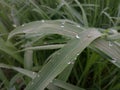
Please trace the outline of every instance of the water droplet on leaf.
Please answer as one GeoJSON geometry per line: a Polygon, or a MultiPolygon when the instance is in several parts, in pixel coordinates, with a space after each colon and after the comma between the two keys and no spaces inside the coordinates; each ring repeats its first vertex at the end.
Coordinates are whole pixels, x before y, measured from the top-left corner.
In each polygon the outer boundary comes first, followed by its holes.
{"type": "Polygon", "coordinates": [[[113,63],[116,63],[117,61],[116,57],[115,59],[114,57],[112,60],[113,63]]]}
{"type": "Polygon", "coordinates": [[[80,38],[77,34],[76,37],[77,38],[79,39],[80,38]]]}
{"type": "Polygon", "coordinates": [[[33,75],[35,75],[35,72],[33,72],[33,75]]]}
{"type": "Polygon", "coordinates": [[[22,26],[25,26],[23,23],[22,26]]]}
{"type": "Polygon", "coordinates": [[[44,21],[46,20],[41,20],[42,23],[46,22],[44,21]]]}
{"type": "Polygon", "coordinates": [[[75,60],[77,59],[76,57],[75,60]]]}
{"type": "Polygon", "coordinates": [[[17,27],[17,25],[13,24],[13,27],[17,27]]]}
{"type": "Polygon", "coordinates": [[[80,25],[76,25],[76,27],[80,28],[81,26],[80,25]]]}
{"type": "Polygon", "coordinates": [[[61,27],[63,28],[65,26],[62,25],[61,27]]]}
{"type": "Polygon", "coordinates": [[[71,64],[71,62],[68,62],[68,64],[71,64]]]}

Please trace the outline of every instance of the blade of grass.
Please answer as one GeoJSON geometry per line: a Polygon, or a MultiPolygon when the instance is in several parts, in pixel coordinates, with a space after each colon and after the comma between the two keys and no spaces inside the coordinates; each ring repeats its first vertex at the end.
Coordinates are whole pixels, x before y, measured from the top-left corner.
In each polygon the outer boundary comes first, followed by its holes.
{"type": "Polygon", "coordinates": [[[86,14],[84,9],[81,4],[78,0],[75,0],[75,1],[80,8],[82,12],[83,20],[85,28],[86,27],[88,27],[88,22],[86,14]]]}
{"type": "Polygon", "coordinates": [[[86,90],[84,89],[73,85],[60,80],[55,79],[54,81],[53,79],[53,84],[66,90],[86,90]]]}
{"type": "Polygon", "coordinates": [[[47,64],[43,66],[43,67],[39,72],[37,76],[28,84],[25,90],[34,90],[32,89],[40,90],[44,90],[45,87],[59,74],[70,64],[76,60],[76,58],[78,55],[80,53],[95,39],[101,36],[100,32],[97,32],[99,31],[92,29],[94,30],[88,30],[84,31],[80,34],[80,38],[82,39],[74,39],[69,42],[66,46],[59,50],[55,56],[51,58],[47,64]],[[89,32],[89,36],[88,34],[89,32]]]}
{"type": "Polygon", "coordinates": [[[44,20],[40,21],[37,21],[26,24],[23,26],[21,26],[17,28],[10,33],[8,37],[8,39],[12,38],[14,35],[19,34],[26,33],[28,36],[29,38],[32,34],[33,35],[39,34],[39,36],[41,35],[43,36],[49,34],[59,34],[71,37],[74,37],[79,33],[84,30],[82,27],[77,24],[73,22],[71,23],[70,21],[66,20],[53,20],[55,21],[47,20],[46,21],[44,20]]]}
{"type": "Polygon", "coordinates": [[[116,44],[113,42],[102,39],[101,40],[97,40],[91,44],[93,45],[93,46],[101,51],[105,54],[109,56],[111,58],[108,58],[110,62],[111,62],[115,65],[120,68],[120,47],[116,44]]]}
{"type": "Polygon", "coordinates": [[[27,47],[24,49],[17,51],[19,52],[27,50],[46,50],[57,49],[61,48],[66,44],[55,44],[53,45],[47,45],[39,46],[31,47],[27,47]]]}
{"type": "Polygon", "coordinates": [[[19,55],[21,54],[15,53],[17,50],[12,43],[8,42],[5,42],[1,37],[0,39],[0,50],[3,51],[11,56],[16,60],[22,64],[23,64],[23,61],[21,60],[23,60],[21,56],[19,55]]]}

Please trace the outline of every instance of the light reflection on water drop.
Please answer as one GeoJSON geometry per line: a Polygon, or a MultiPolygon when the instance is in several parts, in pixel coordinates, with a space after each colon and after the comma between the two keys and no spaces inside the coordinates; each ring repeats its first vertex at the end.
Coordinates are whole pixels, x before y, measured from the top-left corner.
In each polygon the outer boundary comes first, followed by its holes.
{"type": "Polygon", "coordinates": [[[114,57],[112,60],[113,63],[116,63],[117,61],[116,57],[115,59],[114,57]]]}
{"type": "Polygon", "coordinates": [[[62,26],[59,26],[63,28],[64,28],[63,24],[62,26]]]}
{"type": "Polygon", "coordinates": [[[44,21],[46,20],[41,20],[42,23],[46,22],[44,21]]]}
{"type": "Polygon", "coordinates": [[[80,28],[81,26],[80,25],[76,25],[76,27],[80,28]]]}
{"type": "Polygon", "coordinates": [[[80,38],[77,34],[76,37],[77,38],[79,39],[80,38]]]}
{"type": "Polygon", "coordinates": [[[71,64],[71,62],[68,62],[68,64],[71,64]]]}
{"type": "Polygon", "coordinates": [[[35,72],[33,72],[33,75],[35,75],[35,72]]]}
{"type": "Polygon", "coordinates": [[[23,23],[22,26],[25,26],[23,23]]]}
{"type": "Polygon", "coordinates": [[[13,24],[13,27],[17,27],[17,25],[13,24]]]}

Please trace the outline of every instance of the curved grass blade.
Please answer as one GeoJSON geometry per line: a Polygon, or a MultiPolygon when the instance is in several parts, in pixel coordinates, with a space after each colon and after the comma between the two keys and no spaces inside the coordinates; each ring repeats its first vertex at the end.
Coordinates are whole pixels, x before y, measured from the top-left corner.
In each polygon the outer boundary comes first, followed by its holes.
{"type": "Polygon", "coordinates": [[[40,21],[37,21],[26,24],[23,26],[21,26],[17,28],[14,30],[9,34],[8,39],[12,38],[13,36],[17,34],[21,34],[23,33],[27,34],[27,37],[29,37],[33,35],[35,36],[36,34],[37,38],[39,33],[39,36],[44,36],[48,34],[57,34],[64,35],[70,37],[74,38],[72,37],[74,37],[82,31],[83,31],[83,28],[81,27],[77,24],[68,20],[53,20],[55,21],[47,20],[46,21],[44,20],[40,21]]]}
{"type": "Polygon", "coordinates": [[[72,62],[75,62],[76,58],[90,43],[97,38],[101,36],[101,33],[94,29],[92,30],[88,30],[84,31],[80,34],[79,34],[78,38],[72,40],[64,47],[58,51],[57,52],[55,56],[51,58],[47,64],[43,66],[43,67],[39,72],[37,76],[28,84],[25,90],[34,90],[32,89],[39,90],[44,90],[50,82],[52,82],[53,79],[59,74],[70,64],[72,64],[72,62]]]}
{"type": "Polygon", "coordinates": [[[16,71],[21,73],[22,74],[32,78],[32,79],[36,77],[35,76],[38,74],[36,73],[31,71],[18,67],[8,65],[4,64],[1,63],[0,66],[0,68],[3,68],[12,69],[16,71]]]}
{"type": "Polygon", "coordinates": [[[120,47],[116,44],[113,42],[102,39],[98,39],[94,41],[91,45],[98,49],[104,53],[109,57],[111,58],[109,58],[110,60],[109,61],[116,65],[116,66],[120,68],[120,47]]]}
{"type": "Polygon", "coordinates": [[[81,4],[78,0],[75,0],[75,1],[80,8],[82,12],[82,13],[84,24],[87,28],[88,27],[88,23],[87,16],[84,9],[81,4]]]}
{"type": "MultiPolygon", "coordinates": [[[[6,64],[0,64],[0,66],[2,68],[12,69],[18,72],[20,72],[11,79],[11,81],[10,81],[10,87],[12,87],[12,86],[17,79],[18,78],[22,76],[21,74],[25,75],[33,79],[37,76],[37,73],[36,72],[34,72],[24,69],[18,67],[14,67],[14,66],[6,65],[6,64]],[[20,74],[20,73],[22,73],[20,74]]],[[[70,84],[68,84],[64,82],[56,79],[55,80],[53,80],[53,82],[49,84],[47,87],[48,88],[51,86],[50,84],[52,84],[52,87],[54,85],[58,86],[58,87],[64,88],[64,89],[67,89],[67,90],[86,90],[72,85],[70,84]]],[[[56,88],[57,88],[57,87],[56,88]]]]}

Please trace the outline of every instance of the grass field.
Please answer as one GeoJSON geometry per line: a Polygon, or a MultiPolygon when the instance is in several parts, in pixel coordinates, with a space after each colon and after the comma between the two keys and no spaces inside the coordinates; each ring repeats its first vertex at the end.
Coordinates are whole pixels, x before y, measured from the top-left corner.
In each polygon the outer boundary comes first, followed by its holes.
{"type": "Polygon", "coordinates": [[[0,90],[120,90],[120,28],[120,0],[0,0],[0,90]]]}

